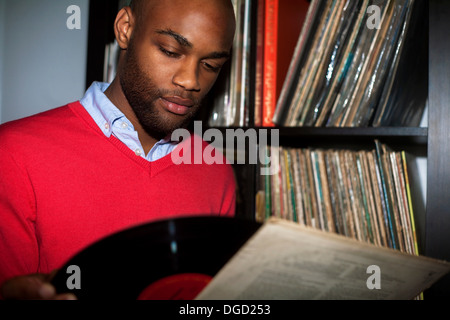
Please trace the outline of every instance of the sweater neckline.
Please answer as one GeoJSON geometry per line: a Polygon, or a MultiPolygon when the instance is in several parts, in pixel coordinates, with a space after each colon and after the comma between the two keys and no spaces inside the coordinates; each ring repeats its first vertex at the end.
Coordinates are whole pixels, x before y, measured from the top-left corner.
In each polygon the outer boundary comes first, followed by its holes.
{"type": "MultiPolygon", "coordinates": [[[[109,138],[103,133],[95,122],[79,101],[77,101],[69,104],[70,109],[85,122],[87,126],[91,129],[97,134],[101,136],[127,157],[145,170],[148,171],[151,176],[154,176],[163,170],[175,164],[172,160],[172,153],[169,154],[155,161],[151,162],[137,155],[127,146],[119,140],[119,139],[112,135],[109,138]]],[[[183,141],[171,152],[177,152],[177,149],[183,146],[188,141],[183,141]]]]}

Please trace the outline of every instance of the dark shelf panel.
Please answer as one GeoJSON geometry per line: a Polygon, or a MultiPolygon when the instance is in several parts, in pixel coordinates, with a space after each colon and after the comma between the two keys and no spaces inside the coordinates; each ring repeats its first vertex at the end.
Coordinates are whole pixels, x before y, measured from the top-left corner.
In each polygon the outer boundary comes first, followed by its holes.
{"type": "Polygon", "coordinates": [[[344,127],[340,128],[330,127],[255,127],[214,127],[217,129],[224,131],[228,129],[234,130],[241,129],[245,131],[251,129],[259,130],[264,129],[270,130],[273,129],[278,129],[280,133],[280,136],[321,136],[358,136],[381,137],[415,137],[419,139],[424,139],[425,144],[428,134],[428,128],[424,127],[344,127]]]}
{"type": "Polygon", "coordinates": [[[355,148],[367,146],[372,146],[375,138],[382,142],[387,143],[394,148],[418,148],[425,152],[428,141],[428,128],[412,127],[375,127],[353,128],[314,128],[310,127],[294,128],[284,128],[279,128],[280,132],[280,141],[289,144],[313,144],[320,143],[325,146],[330,147],[336,146],[340,147],[344,147],[350,143],[355,148]]]}
{"type": "MultiPolygon", "coordinates": [[[[450,187],[450,168],[448,161],[450,154],[450,144],[448,139],[450,132],[450,77],[450,56],[444,53],[450,50],[450,6],[450,0],[429,0],[429,46],[430,50],[429,63],[429,122],[430,126],[429,135],[429,144],[427,188],[426,242],[425,255],[435,258],[450,261],[450,198],[448,194],[450,187]]],[[[426,299],[443,299],[447,302],[450,297],[450,273],[424,294],[426,299]]]]}
{"type": "Polygon", "coordinates": [[[248,127],[244,128],[234,127],[222,127],[214,129],[218,129],[223,133],[225,138],[227,130],[234,132],[237,130],[244,130],[245,133],[249,130],[255,130],[259,133],[261,130],[265,130],[270,138],[273,129],[278,129],[280,145],[296,147],[304,147],[309,146],[313,147],[318,146],[325,148],[340,147],[363,148],[372,147],[374,139],[377,139],[384,143],[388,144],[395,149],[406,149],[418,155],[422,155],[426,156],[428,141],[428,128],[422,127],[376,127],[352,128],[348,127],[344,128],[290,127],[248,127]]]}
{"type": "Polygon", "coordinates": [[[91,0],[89,6],[89,22],[88,45],[88,50],[86,74],[86,90],[95,81],[103,81],[103,72],[105,53],[105,46],[113,42],[115,38],[113,26],[118,10],[119,0],[91,0]]]}
{"type": "Polygon", "coordinates": [[[286,137],[295,136],[314,136],[331,137],[335,136],[346,137],[362,136],[371,138],[394,137],[401,139],[414,139],[422,142],[419,143],[427,144],[428,128],[414,127],[372,127],[356,128],[352,127],[338,128],[296,127],[275,127],[280,130],[280,136],[286,137]]]}
{"type": "Polygon", "coordinates": [[[376,136],[374,135],[383,136],[417,136],[426,137],[428,133],[428,128],[424,127],[213,127],[221,130],[232,129],[241,129],[245,130],[253,128],[257,130],[264,129],[279,129],[283,135],[336,135],[357,135],[376,136]]]}

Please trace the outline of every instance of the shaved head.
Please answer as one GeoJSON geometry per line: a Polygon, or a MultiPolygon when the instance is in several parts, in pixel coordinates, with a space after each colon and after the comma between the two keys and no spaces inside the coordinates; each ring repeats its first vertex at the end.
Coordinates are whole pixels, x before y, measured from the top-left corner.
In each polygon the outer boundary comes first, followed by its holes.
{"type": "MultiPolygon", "coordinates": [[[[169,1],[167,0],[130,0],[130,6],[135,17],[137,22],[137,28],[142,24],[144,18],[148,12],[149,6],[150,4],[152,7],[157,6],[159,2],[169,1]]],[[[230,14],[235,19],[233,5],[231,0],[206,0],[209,1],[214,1],[218,5],[222,6],[223,12],[230,14]]],[[[185,1],[188,3],[192,3],[192,1],[185,1]]]]}
{"type": "Polygon", "coordinates": [[[121,49],[121,55],[117,75],[109,93],[109,97],[117,97],[117,105],[138,129],[140,136],[158,140],[167,136],[177,128],[186,127],[194,117],[201,105],[201,102],[216,80],[221,69],[230,56],[236,27],[234,8],[230,0],[133,0],[129,6],[121,9],[116,19],[115,26],[116,38],[121,49]]]}
{"type": "Polygon", "coordinates": [[[133,0],[130,2],[130,6],[135,17],[137,22],[137,25],[140,25],[142,23],[142,19],[144,15],[143,13],[147,11],[146,10],[147,5],[152,1],[150,0],[133,0]]]}

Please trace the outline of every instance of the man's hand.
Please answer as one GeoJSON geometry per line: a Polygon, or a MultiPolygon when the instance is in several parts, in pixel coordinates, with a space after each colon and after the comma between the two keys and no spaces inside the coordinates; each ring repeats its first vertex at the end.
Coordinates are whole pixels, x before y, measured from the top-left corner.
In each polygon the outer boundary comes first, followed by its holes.
{"type": "Polygon", "coordinates": [[[56,272],[56,271],[48,275],[44,274],[36,274],[12,278],[6,281],[1,288],[1,296],[6,300],[77,300],[74,294],[56,294],[56,290],[50,283],[50,281],[56,272]]]}

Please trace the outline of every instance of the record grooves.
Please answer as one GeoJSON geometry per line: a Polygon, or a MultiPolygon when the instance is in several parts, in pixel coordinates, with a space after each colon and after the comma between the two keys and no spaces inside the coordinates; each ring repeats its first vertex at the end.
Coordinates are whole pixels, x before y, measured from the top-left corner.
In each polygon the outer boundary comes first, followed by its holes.
{"type": "Polygon", "coordinates": [[[256,231],[262,225],[253,221],[231,218],[209,217],[193,217],[163,220],[128,229],[108,237],[92,245],[73,257],[58,272],[52,282],[58,292],[72,292],[80,299],[126,299],[130,300],[143,299],[172,299],[185,300],[192,299],[256,231]],[[66,272],[67,268],[72,265],[79,266],[81,274],[80,281],[81,289],[68,290],[67,281],[71,275],[66,272]]]}

